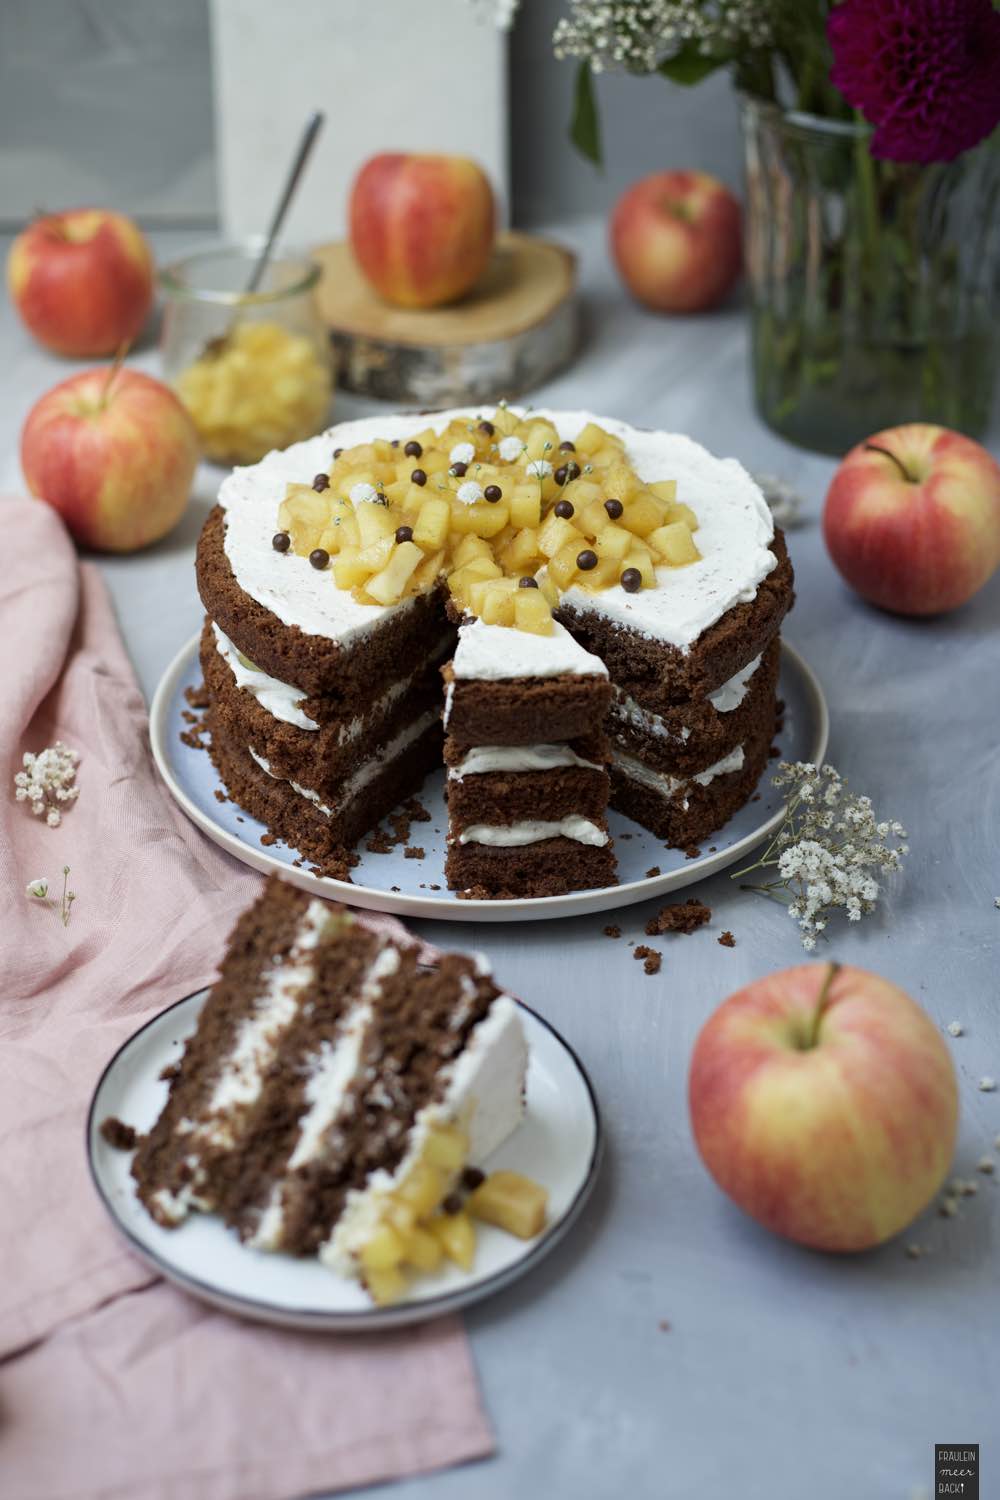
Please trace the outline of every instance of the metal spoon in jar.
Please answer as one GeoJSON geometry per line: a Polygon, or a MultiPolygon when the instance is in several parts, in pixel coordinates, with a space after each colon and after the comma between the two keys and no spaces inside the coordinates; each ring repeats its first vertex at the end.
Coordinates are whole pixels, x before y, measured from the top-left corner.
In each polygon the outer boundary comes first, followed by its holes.
{"type": "MultiPolygon", "coordinates": [[[[245,295],[253,294],[258,288],[266,270],[297,188],[325,118],[323,111],[316,111],[310,118],[304,130],[284,184],[282,192],[273,214],[264,245],[256,261],[244,291],[245,295]]],[[[203,354],[215,359],[224,352],[234,327],[239,318],[238,312],[228,330],[206,342],[203,354]]]]}

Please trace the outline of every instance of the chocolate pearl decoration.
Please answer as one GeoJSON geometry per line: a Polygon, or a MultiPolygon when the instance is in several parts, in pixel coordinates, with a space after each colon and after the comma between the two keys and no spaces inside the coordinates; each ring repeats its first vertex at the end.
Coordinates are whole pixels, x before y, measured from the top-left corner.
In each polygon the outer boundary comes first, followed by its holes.
{"type": "Polygon", "coordinates": [[[336,447],[333,452],[333,456],[334,460],[339,459],[343,452],[343,447],[336,447]]]}
{"type": "Polygon", "coordinates": [[[524,589],[531,588],[538,589],[538,584],[535,578],[528,576],[520,577],[518,587],[524,589]]]}
{"type": "Polygon", "coordinates": [[[624,508],[621,501],[615,498],[610,498],[604,501],[604,507],[609,517],[615,520],[621,517],[624,508]]]}
{"type": "Polygon", "coordinates": [[[468,466],[465,462],[459,461],[451,466],[449,473],[454,477],[464,477],[467,471],[468,466]]]}
{"type": "Polygon", "coordinates": [[[413,535],[413,529],[408,525],[400,525],[395,532],[395,542],[402,543],[412,541],[413,535]]]}
{"type": "Polygon", "coordinates": [[[499,502],[502,498],[502,492],[501,487],[495,484],[491,484],[486,487],[484,491],[484,497],[490,504],[499,502]]]}
{"type": "Polygon", "coordinates": [[[570,440],[564,440],[559,445],[559,450],[563,452],[576,452],[575,443],[570,440]]]}
{"type": "Polygon", "coordinates": [[[404,454],[409,457],[419,458],[423,451],[422,446],[417,440],[411,440],[404,446],[404,454]]]}
{"type": "Polygon", "coordinates": [[[452,1192],[445,1197],[441,1204],[442,1210],[445,1214],[451,1216],[457,1214],[462,1210],[463,1202],[461,1195],[456,1192],[452,1192]]]}
{"type": "Polygon", "coordinates": [[[428,477],[425,471],[421,468],[417,468],[412,471],[410,476],[411,482],[420,487],[426,486],[428,477]]]}
{"type": "Polygon", "coordinates": [[[323,570],[329,565],[329,554],[324,548],[316,548],[309,554],[309,562],[316,570],[323,570]]]}
{"type": "Polygon", "coordinates": [[[631,593],[635,593],[639,591],[642,585],[642,576],[640,570],[633,567],[629,567],[623,571],[620,580],[621,585],[626,592],[631,593]]]}
{"type": "Polygon", "coordinates": [[[400,439],[392,439],[390,445],[393,449],[397,449],[400,444],[400,439]]]}
{"type": "Polygon", "coordinates": [[[463,1169],[461,1180],[463,1187],[472,1192],[481,1185],[485,1179],[485,1174],[481,1169],[472,1166],[468,1166],[463,1169]]]}
{"type": "Polygon", "coordinates": [[[328,489],[330,483],[329,476],[325,473],[318,473],[314,478],[312,482],[312,489],[317,492],[322,492],[328,489]]]}
{"type": "Polygon", "coordinates": [[[554,512],[557,517],[568,520],[576,513],[573,504],[566,500],[561,500],[554,506],[554,512]]]}
{"type": "Polygon", "coordinates": [[[589,571],[595,568],[598,563],[598,556],[592,549],[585,549],[576,557],[576,566],[581,571],[589,571]]]}
{"type": "Polygon", "coordinates": [[[489,421],[484,419],[478,423],[478,430],[486,436],[490,437],[495,434],[495,425],[489,421]]]}
{"type": "Polygon", "coordinates": [[[553,478],[558,485],[563,486],[567,481],[567,470],[566,466],[561,466],[555,470],[553,478]]]}
{"type": "Polygon", "coordinates": [[[272,546],[274,550],[280,553],[284,553],[288,551],[290,546],[290,537],[288,533],[283,531],[278,531],[272,538],[272,546]]]}

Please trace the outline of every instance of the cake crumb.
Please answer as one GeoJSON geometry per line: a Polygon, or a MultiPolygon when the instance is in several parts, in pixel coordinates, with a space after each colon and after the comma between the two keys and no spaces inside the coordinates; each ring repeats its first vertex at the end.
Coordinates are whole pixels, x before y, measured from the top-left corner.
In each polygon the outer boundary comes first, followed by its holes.
{"type": "Polygon", "coordinates": [[[114,1149],[124,1151],[130,1151],[134,1149],[137,1139],[137,1133],[135,1129],[114,1116],[108,1116],[102,1123],[100,1127],[100,1133],[105,1142],[114,1149]]]}
{"type": "Polygon", "coordinates": [[[958,1037],[964,1035],[964,1029],[961,1023],[956,1020],[952,1020],[947,1026],[947,1030],[952,1037],[958,1037]]]}
{"type": "Polygon", "coordinates": [[[700,847],[692,844],[684,848],[684,852],[686,859],[691,860],[699,858],[703,852],[700,847]]]}
{"type": "Polygon", "coordinates": [[[170,1082],[180,1074],[180,1060],[165,1065],[158,1075],[158,1080],[170,1082]]]}
{"type": "Polygon", "coordinates": [[[655,975],[660,971],[662,963],[662,954],[657,950],[645,945],[636,945],[632,953],[633,958],[643,960],[644,972],[648,975],[655,975]]]}
{"type": "Polygon", "coordinates": [[[412,821],[419,822],[430,822],[432,815],[420,801],[418,797],[413,797],[403,804],[403,808],[412,821]]]}
{"type": "Polygon", "coordinates": [[[603,928],[603,934],[608,937],[614,939],[620,939],[622,935],[622,929],[616,925],[608,925],[603,928]]]}
{"type": "Polygon", "coordinates": [[[407,845],[404,849],[404,859],[423,860],[425,857],[425,851],[423,847],[419,846],[407,845]]]}
{"type": "Polygon", "coordinates": [[[647,878],[655,878],[661,874],[661,870],[659,866],[654,865],[645,872],[647,878]]]}
{"type": "Polygon", "coordinates": [[[690,934],[711,919],[711,908],[695,898],[688,898],[687,902],[667,904],[653,917],[646,924],[645,931],[647,935],[654,936],[669,932],[675,932],[685,935],[690,934]]]}
{"type": "Polygon", "coordinates": [[[730,930],[724,930],[717,940],[720,945],[727,948],[734,948],[736,945],[734,936],[730,930]]]}
{"type": "Polygon", "coordinates": [[[222,804],[228,801],[228,798],[225,792],[220,788],[215,788],[213,793],[215,798],[218,803],[222,804]]]}
{"type": "Polygon", "coordinates": [[[440,891],[442,887],[441,888],[441,884],[431,883],[429,887],[430,891],[440,891]]]}
{"type": "Polygon", "coordinates": [[[366,851],[377,854],[389,854],[394,847],[394,843],[383,829],[376,829],[366,841],[365,846],[366,851]]]}
{"type": "Polygon", "coordinates": [[[184,690],[184,697],[192,709],[207,709],[210,705],[210,698],[204,680],[199,684],[190,686],[184,690]]]}
{"type": "Polygon", "coordinates": [[[274,845],[278,842],[278,836],[270,832],[266,832],[260,836],[260,844],[268,848],[274,845]]]}

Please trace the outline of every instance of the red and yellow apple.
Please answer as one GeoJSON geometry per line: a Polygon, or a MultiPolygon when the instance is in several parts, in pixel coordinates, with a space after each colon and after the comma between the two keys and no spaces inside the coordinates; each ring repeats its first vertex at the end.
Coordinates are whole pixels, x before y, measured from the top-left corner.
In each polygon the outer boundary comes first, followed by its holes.
{"type": "Polygon", "coordinates": [[[933,615],[964,604],[985,584],[1000,565],[1000,466],[980,444],[956,432],[930,424],[909,424],[877,433],[851,450],[836,471],[825,501],[823,530],[828,552],[841,575],[863,598],[887,610],[908,615],[933,615]]]}
{"type": "Polygon", "coordinates": [[[365,278],[384,300],[402,307],[429,308],[458,300],[471,289],[489,264],[494,242],[496,213],[493,192],[485,172],[469,158],[442,155],[387,153],[373,157],[360,169],[352,188],[349,208],[350,240],[354,256],[365,278]]]}
{"type": "Polygon", "coordinates": [[[186,507],[199,454],[197,434],[189,414],[168,386],[142,373],[117,366],[87,370],[61,382],[39,400],[28,415],[21,436],[21,463],[30,492],[57,509],[74,538],[84,546],[115,552],[131,552],[158,540],[174,527],[186,507]]]}
{"type": "Polygon", "coordinates": [[[829,1251],[859,1251],[878,1245],[906,1227],[931,1201],[948,1172],[956,1141],[958,1098],[954,1067],[940,1033],[925,1012],[900,988],[871,972],[833,964],[806,964],[765,976],[730,996],[711,1016],[697,1038],[689,1072],[689,1106],[696,1146],[716,1182],[739,1206],[768,1229],[809,1247],[829,1251]]]}
{"type": "Polygon", "coordinates": [[[42,344],[57,354],[88,358],[111,354],[137,337],[146,321],[153,301],[154,261],[147,241],[136,225],[124,215],[97,209],[81,209],[39,217],[17,236],[9,253],[7,272],[10,295],[26,326],[42,344]]]}
{"type": "Polygon", "coordinates": [[[674,170],[655,173],[633,184],[619,197],[610,222],[610,248],[621,277],[633,295],[652,310],[674,313],[697,312],[717,306],[728,294],[739,276],[742,263],[742,217],[739,202],[721,182],[706,173],[674,170]]]}

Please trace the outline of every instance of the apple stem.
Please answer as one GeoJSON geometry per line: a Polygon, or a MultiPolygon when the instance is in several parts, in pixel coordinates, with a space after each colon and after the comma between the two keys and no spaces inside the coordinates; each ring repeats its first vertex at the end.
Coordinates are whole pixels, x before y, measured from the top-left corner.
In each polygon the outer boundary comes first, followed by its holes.
{"type": "Polygon", "coordinates": [[[907,469],[899,457],[888,449],[871,442],[864,443],[865,451],[876,453],[886,457],[892,461],[899,470],[902,476],[907,482],[915,483],[916,479],[907,469]]]}
{"type": "Polygon", "coordinates": [[[838,962],[831,961],[828,966],[828,970],[820,990],[815,1009],[812,1016],[805,1051],[813,1048],[818,1044],[820,1027],[828,1005],[831,986],[841,967],[838,962]]]}
{"type": "Polygon", "coordinates": [[[128,341],[123,341],[118,347],[106,381],[102,390],[98,405],[98,410],[104,410],[109,400],[112,386],[122,367],[128,351],[129,345],[128,341]]]}

